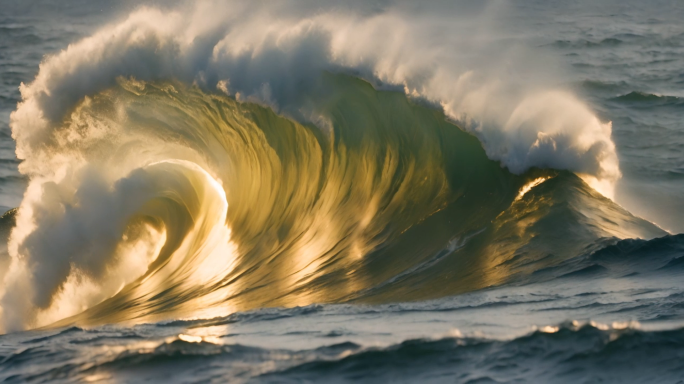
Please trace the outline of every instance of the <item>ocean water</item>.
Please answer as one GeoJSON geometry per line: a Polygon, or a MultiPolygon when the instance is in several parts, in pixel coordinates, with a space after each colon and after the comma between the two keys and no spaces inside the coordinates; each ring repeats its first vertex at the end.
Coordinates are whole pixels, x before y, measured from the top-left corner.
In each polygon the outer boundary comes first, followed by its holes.
{"type": "Polygon", "coordinates": [[[0,381],[11,382],[231,382],[684,383],[684,114],[684,4],[674,1],[591,1],[427,2],[259,2],[201,1],[196,2],[4,1],[0,10],[0,196],[2,244],[0,252],[0,381]]]}

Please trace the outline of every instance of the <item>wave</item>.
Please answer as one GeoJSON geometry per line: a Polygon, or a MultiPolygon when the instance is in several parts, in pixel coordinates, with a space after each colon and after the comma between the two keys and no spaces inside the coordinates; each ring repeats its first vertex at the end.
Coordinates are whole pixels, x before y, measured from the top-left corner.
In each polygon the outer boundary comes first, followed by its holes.
{"type": "Polygon", "coordinates": [[[526,284],[568,277],[579,278],[587,277],[592,278],[597,276],[617,278],[653,274],[659,275],[663,272],[676,273],[680,272],[682,261],[682,253],[684,249],[684,235],[671,235],[650,240],[605,238],[593,244],[588,252],[583,253],[552,266],[538,269],[520,280],[526,284]]]}
{"type": "Polygon", "coordinates": [[[633,92],[613,98],[612,101],[634,105],[647,105],[651,107],[656,106],[684,106],[684,98],[674,96],[658,95],[648,93],[633,91],[633,92]]]}
{"type": "Polygon", "coordinates": [[[575,49],[590,48],[613,48],[620,45],[624,44],[624,41],[618,38],[614,37],[609,37],[601,40],[597,42],[592,41],[583,39],[573,41],[567,40],[558,40],[551,44],[553,47],[563,49],[571,48],[575,49]]]}
{"type": "Polygon", "coordinates": [[[614,49],[625,45],[647,48],[659,47],[668,48],[682,48],[682,38],[684,34],[666,34],[653,32],[645,35],[641,35],[628,33],[624,34],[618,34],[599,40],[590,40],[581,38],[574,40],[557,40],[548,45],[555,48],[562,49],[614,49]]]}
{"type": "Polygon", "coordinates": [[[2,262],[8,265],[0,292],[4,329],[213,317],[254,308],[349,302],[371,303],[432,298],[503,284],[593,250],[604,238],[651,238],[666,235],[662,229],[629,213],[607,198],[620,174],[609,122],[604,123],[567,91],[502,79],[495,69],[464,70],[457,58],[440,56],[441,49],[422,41],[409,41],[410,51],[377,42],[387,38],[386,31],[408,28],[406,10],[391,9],[368,15],[327,12],[241,17],[248,9],[218,12],[209,1],[189,10],[167,12],[145,7],[44,61],[34,82],[21,87],[22,101],[10,118],[22,174],[31,178],[21,206],[2,221],[15,221],[2,262]],[[370,43],[357,45],[359,35],[370,43]]]}
{"type": "Polygon", "coordinates": [[[582,90],[586,93],[589,94],[593,92],[600,93],[616,93],[623,89],[628,88],[629,84],[624,81],[615,82],[611,82],[592,80],[585,80],[577,83],[577,87],[582,90]]]}
{"type": "Polygon", "coordinates": [[[257,307],[304,305],[317,302],[379,302],[432,298],[505,283],[513,276],[566,260],[603,237],[654,237],[665,233],[652,224],[636,218],[568,172],[534,169],[517,176],[487,157],[478,139],[448,122],[442,112],[412,103],[403,93],[378,91],[362,79],[323,73],[318,85],[326,91],[307,100],[327,121],[329,131],[276,115],[270,108],[174,82],[148,82],[120,78],[116,86],[82,101],[55,133],[55,145],[44,151],[55,162],[64,161],[61,179],[33,179],[16,217],[17,225],[10,238],[10,247],[24,258],[15,259],[6,278],[4,303],[6,324],[82,324],[187,317],[209,317],[257,307]],[[25,292],[32,292],[28,307],[25,292]]]}

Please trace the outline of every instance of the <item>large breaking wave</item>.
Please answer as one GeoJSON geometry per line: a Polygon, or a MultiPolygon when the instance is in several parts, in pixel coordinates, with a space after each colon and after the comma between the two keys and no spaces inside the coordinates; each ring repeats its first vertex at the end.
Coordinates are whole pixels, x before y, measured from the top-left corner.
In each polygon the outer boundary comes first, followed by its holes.
{"type": "Polygon", "coordinates": [[[4,326],[7,330],[52,324],[146,321],[172,317],[209,317],[257,307],[305,305],[316,302],[378,302],[432,298],[496,285],[598,247],[602,238],[655,237],[665,232],[625,211],[607,198],[620,175],[609,123],[603,123],[568,91],[517,83],[484,66],[474,66],[430,43],[407,22],[408,10],[388,8],[361,15],[345,11],[287,12],[257,7],[247,9],[204,3],[192,10],[170,11],[144,9],[45,60],[34,82],[21,87],[23,100],[10,119],[22,172],[32,179],[20,208],[4,220],[17,220],[8,242],[9,264],[1,291],[4,326]]]}

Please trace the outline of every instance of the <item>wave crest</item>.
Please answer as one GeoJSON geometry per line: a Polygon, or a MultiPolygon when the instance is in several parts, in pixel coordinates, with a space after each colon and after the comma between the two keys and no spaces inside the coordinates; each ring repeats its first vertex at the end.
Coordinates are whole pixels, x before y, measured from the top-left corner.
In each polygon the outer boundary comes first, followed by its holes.
{"type": "Polygon", "coordinates": [[[204,2],[193,9],[166,12],[151,8],[142,8],[118,23],[104,28],[92,36],[47,59],[33,83],[21,87],[23,101],[11,119],[18,157],[25,160],[22,169],[29,175],[39,171],[41,162],[33,152],[50,138],[50,131],[77,102],[116,84],[116,77],[123,76],[148,81],[172,78],[199,85],[206,91],[221,89],[244,100],[256,101],[303,122],[319,122],[304,97],[317,91],[321,71],[343,72],[357,75],[375,83],[398,87],[411,96],[425,99],[443,107],[448,116],[479,137],[490,155],[514,172],[519,173],[532,167],[553,167],[588,175],[602,182],[593,183],[610,197],[615,182],[620,176],[610,125],[601,123],[587,107],[571,94],[549,86],[548,66],[521,57],[536,58],[539,54],[518,46],[506,49],[487,44],[496,36],[496,31],[474,33],[478,22],[504,10],[485,7],[478,16],[468,15],[459,20],[425,21],[400,5],[363,15],[339,10],[308,11],[295,6],[290,12],[285,3],[268,10],[234,5],[230,7],[204,2]],[[429,31],[445,36],[438,31],[455,29],[449,41],[431,41],[429,31]],[[520,82],[510,72],[535,74],[520,82]],[[505,61],[514,67],[501,68],[490,63],[505,61]],[[470,29],[467,38],[457,31],[470,29]],[[477,52],[471,47],[481,41],[477,52]],[[444,50],[445,43],[454,49],[444,50]]]}

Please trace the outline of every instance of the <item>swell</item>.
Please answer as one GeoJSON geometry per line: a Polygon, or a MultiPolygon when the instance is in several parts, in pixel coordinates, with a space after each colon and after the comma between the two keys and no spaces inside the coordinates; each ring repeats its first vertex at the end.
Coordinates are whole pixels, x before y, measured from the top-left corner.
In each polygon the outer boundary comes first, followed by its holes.
{"type": "Polygon", "coordinates": [[[658,95],[634,91],[624,95],[616,97],[610,100],[633,106],[640,106],[657,107],[661,106],[666,107],[680,107],[684,106],[684,101],[681,97],[662,95],[658,95]]]}
{"type": "Polygon", "coordinates": [[[23,258],[12,257],[2,300],[6,327],[103,323],[220,316],[253,308],[347,302],[375,303],[433,298],[502,284],[588,251],[600,238],[655,237],[665,232],[625,211],[570,172],[534,169],[517,176],[488,158],[478,139],[451,124],[442,112],[413,103],[402,93],[375,90],[371,85],[354,77],[324,73],[317,81],[317,91],[301,96],[317,125],[301,123],[275,113],[269,108],[173,81],[149,82],[119,78],[117,85],[80,102],[58,128],[39,154],[57,170],[54,176],[33,179],[18,214],[9,247],[23,258]]]}
{"type": "Polygon", "coordinates": [[[474,338],[449,338],[437,340],[410,340],[386,349],[373,349],[357,352],[352,345],[346,348],[354,354],[337,360],[327,361],[323,358],[275,373],[262,376],[266,381],[271,378],[285,378],[295,380],[319,380],[328,378],[334,381],[403,381],[442,382],[447,379],[467,383],[535,381],[574,382],[585,380],[597,380],[613,382],[636,380],[648,380],[658,377],[665,381],[676,380],[682,372],[682,367],[671,354],[681,347],[684,340],[681,329],[671,331],[643,332],[636,330],[600,330],[590,325],[578,327],[569,324],[559,327],[554,327],[552,332],[540,331],[508,341],[496,341],[474,338]],[[471,369],[476,365],[481,371],[471,369]],[[635,370],[634,361],[639,368],[635,370]],[[513,356],[511,350],[517,351],[513,356]]]}
{"type": "Polygon", "coordinates": [[[566,383],[597,380],[607,382],[644,381],[677,382],[683,371],[679,355],[684,343],[684,329],[653,331],[640,330],[637,324],[616,324],[612,326],[575,321],[548,327],[504,340],[472,336],[447,337],[428,339],[412,339],[388,346],[363,346],[349,341],[310,349],[299,350],[259,348],[182,335],[144,344],[136,341],[136,337],[104,330],[98,331],[70,330],[54,337],[72,341],[63,347],[56,341],[27,341],[26,347],[2,357],[3,375],[7,382],[63,380],[126,380],[131,379],[157,381],[171,373],[178,379],[187,381],[208,380],[229,377],[238,382],[310,381],[351,382],[393,381],[398,382],[442,382],[447,379],[467,383],[537,381],[566,383]],[[117,352],[80,355],[73,350],[82,345],[96,346],[103,341],[102,336],[125,342],[117,352]],[[55,359],[70,363],[54,366],[55,359]]]}

